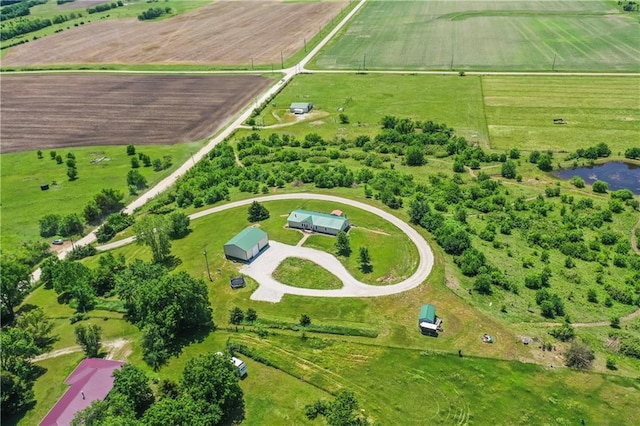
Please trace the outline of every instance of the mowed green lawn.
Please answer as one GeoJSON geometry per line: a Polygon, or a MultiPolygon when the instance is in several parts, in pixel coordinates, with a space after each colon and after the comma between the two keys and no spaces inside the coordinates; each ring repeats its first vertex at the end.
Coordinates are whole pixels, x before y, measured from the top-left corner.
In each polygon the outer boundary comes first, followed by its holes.
{"type": "Polygon", "coordinates": [[[320,54],[312,64],[318,68],[353,69],[456,69],[509,70],[640,71],[640,39],[638,35],[638,24],[633,15],[620,12],[609,1],[505,1],[497,0],[475,1],[373,1],[368,2],[353,20],[320,54]]]}
{"type": "MultiPolygon", "coordinates": [[[[1,207],[0,241],[3,251],[9,251],[21,241],[39,239],[39,220],[47,214],[56,214],[65,215],[77,212],[82,219],[82,210],[89,200],[104,188],[112,188],[122,191],[125,196],[125,201],[131,201],[134,197],[129,195],[126,176],[131,167],[131,157],[127,155],[125,146],[96,146],[92,147],[56,149],[66,162],[66,153],[73,153],[76,157],[78,180],[68,181],[66,164],[58,164],[50,158],[49,150],[43,150],[44,159],[38,159],[35,151],[2,154],[0,173],[1,207]],[[42,191],[39,186],[44,183],[50,184],[50,190],[42,191]],[[91,162],[102,157],[103,161],[91,162]]],[[[141,167],[137,169],[146,179],[150,187],[167,176],[201,147],[201,142],[159,146],[136,146],[137,152],[147,154],[153,159],[161,159],[166,155],[171,155],[173,166],[169,169],[155,173],[152,167],[141,167]]]]}

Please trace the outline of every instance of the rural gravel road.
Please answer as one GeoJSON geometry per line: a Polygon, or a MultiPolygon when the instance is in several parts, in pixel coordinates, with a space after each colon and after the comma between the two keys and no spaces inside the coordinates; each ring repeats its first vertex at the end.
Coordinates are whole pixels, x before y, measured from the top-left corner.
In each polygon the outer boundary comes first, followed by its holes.
{"type": "MultiPolygon", "coordinates": [[[[318,200],[345,204],[370,212],[388,221],[405,233],[418,249],[419,263],[416,271],[412,276],[397,284],[384,286],[373,286],[357,281],[344,267],[335,256],[322,251],[271,241],[269,248],[250,264],[243,266],[240,271],[256,280],[260,287],[251,295],[251,299],[263,301],[278,302],[286,294],[321,297],[370,297],[390,295],[406,291],[416,287],[425,281],[433,268],[434,256],[430,246],[415,229],[395,216],[371,205],[340,197],[322,194],[298,193],[296,194],[282,194],[258,197],[225,204],[195,213],[188,217],[193,220],[229,209],[248,205],[255,201],[262,202],[284,200],[318,200]],[[286,257],[297,257],[313,261],[337,276],[343,283],[343,288],[332,290],[317,290],[289,286],[276,281],[271,274],[286,257]]],[[[135,241],[134,236],[98,247],[102,251],[124,246],[135,241]]]]}

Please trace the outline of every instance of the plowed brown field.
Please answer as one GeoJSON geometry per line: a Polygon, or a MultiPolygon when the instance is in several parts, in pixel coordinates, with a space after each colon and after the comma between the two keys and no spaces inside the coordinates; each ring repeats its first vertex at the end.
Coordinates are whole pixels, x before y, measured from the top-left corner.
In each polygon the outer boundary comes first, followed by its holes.
{"type": "Polygon", "coordinates": [[[2,61],[4,66],[83,64],[205,64],[218,65],[251,64],[272,64],[279,66],[281,62],[281,53],[285,59],[303,48],[305,40],[309,40],[347,5],[346,1],[299,3],[285,3],[273,1],[242,0],[238,1],[220,1],[177,17],[157,22],[141,22],[134,18],[102,21],[75,28],[9,49],[2,61]]]}
{"type": "Polygon", "coordinates": [[[168,144],[199,140],[211,135],[231,116],[238,112],[241,107],[248,104],[269,85],[270,80],[260,76],[242,75],[232,76],[154,75],[106,75],[102,74],[72,75],[3,75],[0,89],[2,112],[0,116],[0,152],[13,152],[44,148],[99,145],[134,144],[168,144]]]}

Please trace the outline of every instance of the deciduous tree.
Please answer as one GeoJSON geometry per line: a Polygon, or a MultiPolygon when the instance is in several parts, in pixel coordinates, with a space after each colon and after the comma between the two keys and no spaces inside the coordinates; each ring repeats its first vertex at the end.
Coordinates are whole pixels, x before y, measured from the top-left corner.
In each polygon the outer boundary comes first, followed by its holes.
{"type": "Polygon", "coordinates": [[[3,256],[0,262],[0,282],[1,318],[3,323],[13,322],[15,316],[14,311],[15,307],[22,301],[29,290],[30,286],[30,269],[28,266],[3,256]]]}
{"type": "Polygon", "coordinates": [[[97,357],[101,344],[101,339],[102,329],[98,325],[90,324],[86,326],[80,324],[75,327],[74,331],[76,338],[76,342],[81,346],[86,357],[91,358],[97,357]]]}
{"type": "Polygon", "coordinates": [[[170,257],[171,247],[171,243],[169,237],[169,228],[167,220],[164,216],[152,215],[148,215],[138,221],[134,226],[137,244],[148,246],[151,249],[154,263],[162,263],[170,257]]]}
{"type": "Polygon", "coordinates": [[[137,367],[131,364],[126,364],[121,368],[113,372],[114,382],[112,392],[124,396],[126,401],[128,401],[135,413],[139,417],[152,405],[155,399],[152,391],[149,385],[149,379],[143,371],[137,367]]]}
{"type": "Polygon", "coordinates": [[[211,352],[191,359],[187,363],[182,375],[181,385],[187,395],[191,396],[197,405],[199,413],[198,417],[202,424],[216,425],[222,421],[244,411],[243,392],[239,384],[239,378],[235,367],[226,354],[217,354],[211,352]]]}

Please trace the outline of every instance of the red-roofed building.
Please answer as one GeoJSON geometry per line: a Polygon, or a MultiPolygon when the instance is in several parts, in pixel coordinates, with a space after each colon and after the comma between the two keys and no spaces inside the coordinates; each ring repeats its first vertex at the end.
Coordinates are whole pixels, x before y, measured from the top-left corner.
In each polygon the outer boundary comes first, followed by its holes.
{"type": "Polygon", "coordinates": [[[96,358],[88,358],[83,360],[69,376],[65,382],[70,387],[45,417],[40,424],[40,426],[66,426],[70,425],[76,413],[89,406],[96,400],[104,400],[113,387],[114,380],[113,373],[117,369],[121,368],[124,362],[100,359],[96,358]]]}

